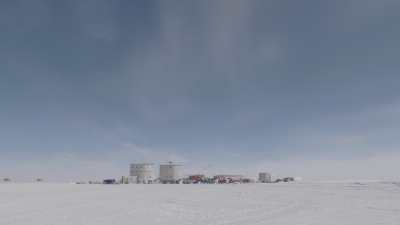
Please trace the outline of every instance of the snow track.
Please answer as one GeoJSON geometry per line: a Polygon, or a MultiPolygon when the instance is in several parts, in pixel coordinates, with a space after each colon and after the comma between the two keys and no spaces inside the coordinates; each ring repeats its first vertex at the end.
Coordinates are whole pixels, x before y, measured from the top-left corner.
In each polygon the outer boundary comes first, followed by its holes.
{"type": "Polygon", "coordinates": [[[0,184],[0,225],[118,225],[122,224],[155,225],[243,225],[259,224],[288,225],[338,225],[370,225],[375,224],[396,225],[400,224],[400,190],[399,183],[384,182],[364,183],[302,183],[223,185],[97,185],[53,184],[40,183],[34,184],[0,184]]]}

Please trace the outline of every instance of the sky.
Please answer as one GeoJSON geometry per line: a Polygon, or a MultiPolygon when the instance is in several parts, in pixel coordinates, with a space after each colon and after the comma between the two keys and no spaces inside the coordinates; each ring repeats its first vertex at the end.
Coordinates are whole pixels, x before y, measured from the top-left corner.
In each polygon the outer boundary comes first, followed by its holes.
{"type": "Polygon", "coordinates": [[[84,0],[55,1],[43,0],[2,0],[0,5],[0,177],[26,180],[42,177],[49,180],[97,179],[127,175],[130,162],[181,162],[185,164],[185,173],[242,173],[256,176],[258,171],[267,171],[277,176],[297,176],[306,179],[399,179],[400,141],[400,43],[400,2],[396,0],[291,1],[283,0],[188,0],[184,1],[84,0]]]}

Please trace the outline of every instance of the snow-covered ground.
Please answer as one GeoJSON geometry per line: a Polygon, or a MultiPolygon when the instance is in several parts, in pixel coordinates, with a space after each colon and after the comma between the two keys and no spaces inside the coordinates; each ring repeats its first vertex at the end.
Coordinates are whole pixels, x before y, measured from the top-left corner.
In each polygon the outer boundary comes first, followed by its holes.
{"type": "Polygon", "coordinates": [[[400,183],[384,183],[374,182],[358,183],[352,182],[336,183],[332,182],[326,183],[248,184],[234,185],[91,185],[37,183],[33,184],[0,184],[0,225],[128,225],[132,224],[139,225],[186,225],[190,224],[205,225],[239,225],[264,224],[281,225],[366,225],[373,224],[396,225],[400,224],[400,183]]]}

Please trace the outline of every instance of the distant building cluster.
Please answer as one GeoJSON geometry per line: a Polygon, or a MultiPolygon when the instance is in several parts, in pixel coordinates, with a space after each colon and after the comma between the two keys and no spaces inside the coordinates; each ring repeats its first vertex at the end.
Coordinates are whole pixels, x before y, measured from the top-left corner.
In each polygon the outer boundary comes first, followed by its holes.
{"type": "Polygon", "coordinates": [[[134,163],[130,165],[129,176],[123,176],[120,180],[112,179],[107,179],[103,180],[102,184],[152,184],[156,183],[167,184],[218,184],[241,183],[266,183],[285,182],[294,181],[294,178],[290,177],[277,179],[273,180],[271,174],[264,172],[260,172],[257,180],[237,174],[220,174],[208,177],[203,174],[194,174],[186,176],[183,175],[183,164],[179,163],[169,162],[159,165],[159,176],[155,177],[155,164],[151,163],[134,163]]]}

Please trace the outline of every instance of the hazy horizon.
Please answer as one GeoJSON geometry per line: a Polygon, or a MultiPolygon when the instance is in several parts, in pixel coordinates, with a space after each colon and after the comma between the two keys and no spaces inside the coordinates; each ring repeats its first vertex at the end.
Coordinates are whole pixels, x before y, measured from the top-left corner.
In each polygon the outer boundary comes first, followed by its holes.
{"type": "Polygon", "coordinates": [[[400,89],[399,62],[400,54],[399,1],[390,0],[302,1],[263,0],[139,1],[76,0],[57,2],[43,0],[31,1],[0,1],[0,138],[0,178],[7,177],[24,180],[42,177],[48,180],[75,180],[128,175],[129,163],[179,161],[185,164],[185,173],[241,173],[255,176],[258,171],[266,171],[279,176],[298,176],[307,179],[398,179],[400,155],[400,89]]]}

